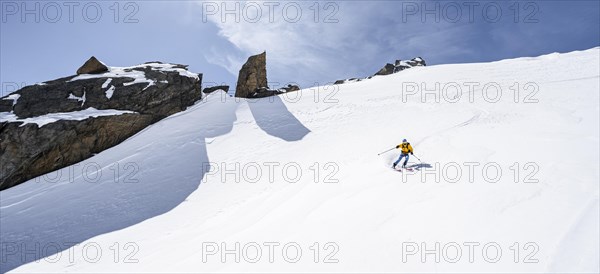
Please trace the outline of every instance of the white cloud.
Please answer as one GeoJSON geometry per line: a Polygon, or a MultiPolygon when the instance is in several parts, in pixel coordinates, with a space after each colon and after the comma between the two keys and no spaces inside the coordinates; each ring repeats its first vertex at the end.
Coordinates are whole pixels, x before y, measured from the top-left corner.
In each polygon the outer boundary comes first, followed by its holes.
{"type": "MultiPolygon", "coordinates": [[[[270,82],[275,81],[284,83],[289,81],[312,85],[314,82],[326,83],[342,78],[367,76],[375,72],[386,63],[399,58],[405,59],[417,56],[407,56],[408,52],[419,52],[421,47],[429,49],[440,46],[444,39],[451,39],[460,32],[460,27],[450,32],[440,31],[439,25],[433,26],[417,23],[403,23],[400,14],[400,5],[392,2],[339,2],[325,10],[325,2],[319,2],[319,14],[315,21],[316,2],[278,2],[274,9],[274,14],[269,14],[268,3],[276,2],[253,1],[239,4],[240,22],[236,22],[233,15],[229,14],[222,18],[224,8],[231,10],[235,8],[235,2],[202,2],[219,8],[215,15],[202,14],[219,28],[219,35],[235,46],[229,51],[216,49],[205,56],[209,62],[224,67],[236,77],[239,69],[248,56],[267,51],[268,78],[270,82]],[[294,23],[285,20],[296,16],[291,7],[287,18],[282,9],[286,5],[300,5],[302,13],[301,19],[294,23]],[[257,22],[250,22],[255,16],[256,6],[262,7],[262,18],[257,22]],[[336,19],[338,23],[324,23],[325,18],[333,13],[337,9],[330,19],[336,19]],[[431,41],[437,45],[428,45],[431,41]]],[[[459,48],[447,49],[459,53],[459,48]]]]}
{"type": "Polygon", "coordinates": [[[213,46],[208,53],[207,52],[204,56],[209,63],[213,64],[218,65],[224,68],[230,73],[236,77],[240,69],[244,62],[243,57],[230,53],[223,51],[223,49],[213,46]]]}

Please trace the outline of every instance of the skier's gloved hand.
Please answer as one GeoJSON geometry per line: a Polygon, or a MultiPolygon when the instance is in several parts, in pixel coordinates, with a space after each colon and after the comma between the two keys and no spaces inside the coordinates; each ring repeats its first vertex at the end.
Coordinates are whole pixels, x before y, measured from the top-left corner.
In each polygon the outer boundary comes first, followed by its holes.
{"type": "Polygon", "coordinates": [[[401,145],[398,145],[394,148],[398,149],[400,146],[401,145]]]}
{"type": "Polygon", "coordinates": [[[412,151],[410,154],[413,155],[414,155],[412,151]]]}

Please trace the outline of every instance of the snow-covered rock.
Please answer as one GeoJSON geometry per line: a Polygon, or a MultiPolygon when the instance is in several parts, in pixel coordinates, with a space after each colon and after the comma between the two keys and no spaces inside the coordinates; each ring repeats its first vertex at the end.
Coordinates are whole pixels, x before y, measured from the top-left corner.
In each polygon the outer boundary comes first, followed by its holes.
{"type": "Polygon", "coordinates": [[[184,65],[151,62],[130,67],[107,67],[107,71],[90,74],[82,74],[44,82],[44,85],[33,85],[25,87],[5,97],[0,99],[0,161],[2,161],[2,172],[0,176],[0,190],[16,185],[26,180],[87,158],[122,141],[150,124],[170,115],[185,109],[201,99],[201,75],[189,72],[184,65]],[[102,135],[103,132],[110,132],[109,136],[102,135]]]}
{"type": "Polygon", "coordinates": [[[426,66],[425,60],[420,57],[417,57],[410,60],[405,61],[401,60],[395,60],[394,64],[388,63],[381,69],[373,75],[365,78],[354,78],[338,80],[334,82],[335,85],[348,83],[357,82],[368,79],[370,79],[375,76],[382,75],[387,75],[395,73],[411,68],[421,66],[426,66]]]}
{"type": "Polygon", "coordinates": [[[421,66],[426,66],[425,60],[420,57],[417,57],[410,60],[396,60],[393,64],[387,63],[383,68],[373,75],[373,76],[380,75],[387,75],[402,71],[403,70],[414,67],[421,66]]]}

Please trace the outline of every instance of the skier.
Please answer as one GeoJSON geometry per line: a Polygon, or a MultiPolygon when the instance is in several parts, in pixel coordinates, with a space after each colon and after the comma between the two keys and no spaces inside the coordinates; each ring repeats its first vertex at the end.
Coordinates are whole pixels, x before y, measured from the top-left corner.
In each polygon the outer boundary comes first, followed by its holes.
{"type": "Polygon", "coordinates": [[[394,170],[396,166],[405,156],[406,158],[402,166],[404,168],[405,168],[409,158],[409,152],[412,156],[413,152],[413,149],[409,142],[408,143],[407,139],[403,139],[401,144],[400,144],[395,147],[396,149],[401,148],[401,153],[398,159],[393,164],[393,166],[394,170]]]}

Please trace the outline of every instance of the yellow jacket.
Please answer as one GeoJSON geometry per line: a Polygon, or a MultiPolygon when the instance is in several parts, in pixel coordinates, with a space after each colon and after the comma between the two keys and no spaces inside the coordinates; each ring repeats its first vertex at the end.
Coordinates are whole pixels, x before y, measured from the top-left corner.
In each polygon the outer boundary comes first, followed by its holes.
{"type": "Polygon", "coordinates": [[[396,148],[401,148],[402,155],[403,154],[413,153],[413,149],[409,142],[405,142],[396,146],[396,148]]]}

